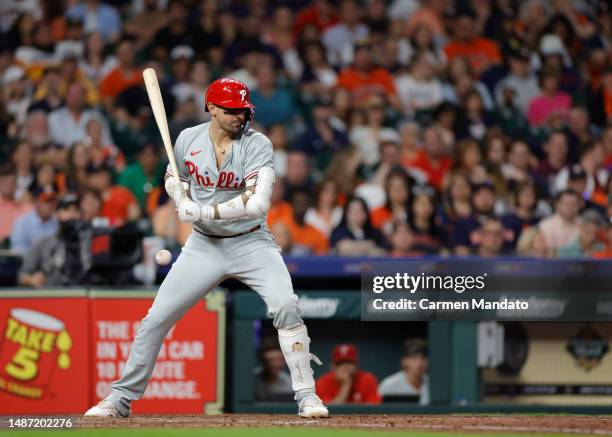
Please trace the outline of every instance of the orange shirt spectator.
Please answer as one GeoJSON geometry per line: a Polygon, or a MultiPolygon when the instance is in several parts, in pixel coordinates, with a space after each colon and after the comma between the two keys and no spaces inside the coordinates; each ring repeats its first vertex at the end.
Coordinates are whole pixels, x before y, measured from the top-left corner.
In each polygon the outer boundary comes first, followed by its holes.
{"type": "Polygon", "coordinates": [[[364,97],[373,94],[383,92],[388,96],[392,96],[396,95],[396,91],[393,79],[389,72],[382,68],[374,68],[368,72],[359,71],[353,68],[348,68],[339,75],[338,81],[338,85],[347,89],[358,97],[364,97]]]}
{"type": "Polygon", "coordinates": [[[416,154],[414,159],[409,163],[409,166],[415,167],[423,171],[427,175],[429,183],[439,191],[442,189],[442,184],[446,175],[450,169],[452,164],[452,159],[447,156],[443,156],[436,160],[432,159],[425,151],[421,150],[416,153],[416,154]]]}
{"type": "Polygon", "coordinates": [[[108,98],[106,97],[114,98],[124,90],[131,86],[137,86],[141,84],[143,80],[141,72],[138,70],[133,70],[130,75],[125,76],[123,71],[117,67],[110,72],[107,76],[103,78],[100,84],[100,93],[103,98],[108,98]]]}
{"type": "Polygon", "coordinates": [[[449,61],[456,57],[466,57],[475,74],[479,76],[483,71],[487,69],[490,65],[500,63],[502,59],[499,49],[494,42],[486,38],[476,38],[469,42],[451,41],[444,47],[444,51],[449,61]]]}
{"type": "Polygon", "coordinates": [[[292,220],[293,212],[291,205],[288,202],[282,201],[277,204],[270,207],[267,218],[267,223],[270,228],[276,223],[280,221],[287,223],[292,220]]]}
{"type": "Polygon", "coordinates": [[[138,203],[135,197],[130,190],[125,187],[117,185],[118,186],[112,186],[103,196],[102,215],[108,218],[112,225],[119,225],[129,220],[132,217],[131,208],[138,208],[138,203]]]}
{"type": "Polygon", "coordinates": [[[320,231],[308,224],[299,225],[291,216],[290,220],[282,220],[288,226],[291,236],[292,242],[306,247],[310,248],[313,254],[318,255],[326,255],[329,248],[329,242],[325,236],[320,231]]]}
{"type": "Polygon", "coordinates": [[[333,363],[331,371],[321,376],[316,382],[316,391],[323,402],[339,404],[356,403],[362,403],[379,404],[381,401],[381,397],[378,392],[378,381],[375,375],[369,372],[361,370],[357,366],[357,350],[355,346],[351,344],[342,344],[335,347],[333,354],[333,363]]]}
{"type": "Polygon", "coordinates": [[[386,206],[382,206],[375,209],[371,212],[370,216],[372,224],[376,229],[382,229],[384,225],[392,219],[392,214],[390,210],[386,206]]]}
{"type": "Polygon", "coordinates": [[[317,3],[301,10],[296,17],[293,26],[293,32],[296,39],[300,36],[304,28],[308,26],[312,26],[316,27],[320,34],[326,29],[334,24],[338,23],[339,19],[332,6],[332,5],[325,2],[317,2],[317,3]]]}

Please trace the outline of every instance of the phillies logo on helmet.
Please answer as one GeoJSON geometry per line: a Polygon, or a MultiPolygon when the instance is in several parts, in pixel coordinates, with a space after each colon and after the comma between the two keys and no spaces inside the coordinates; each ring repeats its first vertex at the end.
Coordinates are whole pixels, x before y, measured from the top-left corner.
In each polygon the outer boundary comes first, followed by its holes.
{"type": "Polygon", "coordinates": [[[206,92],[205,99],[206,106],[209,102],[225,108],[237,109],[241,108],[248,109],[254,109],[254,105],[250,104],[250,93],[248,87],[240,81],[229,78],[222,78],[216,80],[210,84],[206,92]]]}

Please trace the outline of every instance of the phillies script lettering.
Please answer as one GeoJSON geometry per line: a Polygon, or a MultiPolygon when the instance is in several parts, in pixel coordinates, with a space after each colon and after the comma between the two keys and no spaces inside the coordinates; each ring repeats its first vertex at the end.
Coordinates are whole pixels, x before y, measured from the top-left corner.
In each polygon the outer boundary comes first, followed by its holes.
{"type": "Polygon", "coordinates": [[[219,173],[218,179],[216,183],[211,179],[211,175],[209,171],[200,168],[194,163],[186,159],[185,164],[189,173],[200,187],[214,187],[222,189],[237,189],[241,188],[241,182],[239,178],[237,178],[233,172],[227,172],[223,171],[219,173]]]}

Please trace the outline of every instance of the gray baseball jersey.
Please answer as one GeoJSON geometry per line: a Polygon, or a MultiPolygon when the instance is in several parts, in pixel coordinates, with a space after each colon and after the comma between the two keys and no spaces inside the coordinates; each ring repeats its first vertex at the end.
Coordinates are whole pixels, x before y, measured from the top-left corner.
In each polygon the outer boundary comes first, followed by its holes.
{"type": "MultiPolygon", "coordinates": [[[[238,139],[233,140],[231,149],[218,169],[214,149],[209,133],[209,122],[182,131],[176,141],[174,152],[180,179],[190,184],[190,197],[199,204],[208,205],[225,202],[237,196],[244,190],[246,181],[257,176],[258,170],[262,167],[273,167],[273,147],[269,139],[263,134],[250,129],[238,139]]],[[[229,236],[246,232],[260,225],[266,230],[266,217],[257,219],[248,219],[242,218],[227,220],[200,221],[193,224],[194,228],[208,235],[229,236]]],[[[168,164],[167,175],[174,176],[168,164]]]]}

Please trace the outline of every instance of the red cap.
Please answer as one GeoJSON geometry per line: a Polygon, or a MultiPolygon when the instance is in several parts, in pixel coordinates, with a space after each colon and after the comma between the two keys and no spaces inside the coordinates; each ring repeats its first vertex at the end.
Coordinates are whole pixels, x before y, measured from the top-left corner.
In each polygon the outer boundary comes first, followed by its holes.
{"type": "Polygon", "coordinates": [[[357,352],[357,348],[352,344],[340,344],[334,348],[332,356],[333,363],[336,364],[343,362],[349,362],[356,363],[358,355],[357,352]]]}
{"type": "Polygon", "coordinates": [[[208,111],[207,105],[209,102],[222,107],[236,109],[240,108],[251,109],[255,107],[250,102],[250,93],[248,87],[243,83],[237,80],[229,78],[222,78],[216,80],[209,85],[205,96],[206,110],[208,111]]]}

